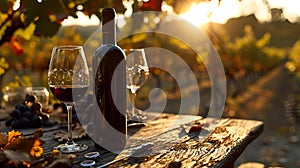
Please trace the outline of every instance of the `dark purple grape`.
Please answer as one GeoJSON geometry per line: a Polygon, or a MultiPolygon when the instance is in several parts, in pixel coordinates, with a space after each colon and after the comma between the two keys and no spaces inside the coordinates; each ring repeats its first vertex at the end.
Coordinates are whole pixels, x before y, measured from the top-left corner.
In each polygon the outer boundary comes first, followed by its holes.
{"type": "Polygon", "coordinates": [[[41,127],[42,125],[42,120],[38,115],[34,115],[31,121],[31,126],[34,127],[41,127]]]}
{"type": "Polygon", "coordinates": [[[22,104],[18,104],[15,106],[15,110],[16,109],[20,110],[21,113],[25,113],[24,112],[29,110],[29,109],[26,105],[22,104]]]}
{"type": "Polygon", "coordinates": [[[33,103],[31,108],[33,113],[36,114],[40,114],[42,111],[42,104],[39,102],[35,102],[37,103],[33,103]]]}
{"type": "Polygon", "coordinates": [[[36,96],[32,94],[26,94],[25,98],[25,102],[29,102],[36,103],[38,100],[36,96]]]}
{"type": "Polygon", "coordinates": [[[56,110],[60,109],[61,108],[63,113],[67,113],[67,109],[64,103],[57,103],[53,105],[53,109],[56,110]]]}
{"type": "Polygon", "coordinates": [[[28,119],[25,117],[20,117],[22,118],[13,120],[11,125],[13,129],[23,129],[28,128],[30,127],[30,123],[28,119]]]}
{"type": "Polygon", "coordinates": [[[19,119],[22,115],[20,111],[21,110],[15,109],[10,113],[10,116],[16,119],[19,119]]]}
{"type": "Polygon", "coordinates": [[[34,114],[30,111],[29,110],[25,112],[24,112],[22,116],[28,118],[28,119],[32,119],[32,118],[34,114]]]}
{"type": "Polygon", "coordinates": [[[61,107],[61,104],[60,103],[56,103],[53,105],[53,109],[56,110],[60,107],[61,107]]]}
{"type": "Polygon", "coordinates": [[[48,115],[50,114],[42,113],[39,115],[42,119],[42,121],[46,121],[49,120],[50,116],[48,115]]]}
{"type": "Polygon", "coordinates": [[[12,127],[12,129],[20,129],[21,128],[20,124],[20,120],[18,119],[14,119],[16,120],[13,120],[11,125],[12,127]]]}
{"type": "Polygon", "coordinates": [[[25,128],[29,128],[30,127],[30,123],[29,119],[25,117],[21,117],[19,120],[21,121],[19,121],[20,127],[24,129],[25,128]]]}
{"type": "Polygon", "coordinates": [[[6,120],[5,125],[8,127],[12,125],[13,120],[16,120],[14,118],[10,118],[6,120]]]}

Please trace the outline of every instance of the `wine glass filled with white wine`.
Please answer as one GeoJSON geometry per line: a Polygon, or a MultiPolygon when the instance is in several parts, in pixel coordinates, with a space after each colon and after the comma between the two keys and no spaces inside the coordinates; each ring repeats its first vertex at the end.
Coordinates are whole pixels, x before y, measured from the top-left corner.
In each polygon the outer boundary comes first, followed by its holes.
{"type": "Polygon", "coordinates": [[[135,108],[135,99],[137,90],[145,83],[149,76],[149,69],[146,58],[144,49],[125,49],[124,51],[126,55],[127,69],[126,67],[127,83],[127,89],[132,93],[131,100],[132,107],[130,111],[129,109],[128,119],[133,121],[142,122],[142,121],[146,117],[135,108]]]}

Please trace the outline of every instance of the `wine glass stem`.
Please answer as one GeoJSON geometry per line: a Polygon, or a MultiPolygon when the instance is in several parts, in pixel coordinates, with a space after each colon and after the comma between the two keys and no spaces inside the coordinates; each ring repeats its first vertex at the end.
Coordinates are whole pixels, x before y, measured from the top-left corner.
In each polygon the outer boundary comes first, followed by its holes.
{"type": "Polygon", "coordinates": [[[72,105],[70,104],[65,105],[67,106],[67,111],[68,119],[67,117],[68,122],[67,120],[68,126],[68,139],[67,144],[71,144],[69,145],[73,144],[72,133],[72,105]]]}
{"type": "Polygon", "coordinates": [[[132,104],[132,108],[131,117],[132,117],[136,115],[135,108],[135,104],[136,92],[132,92],[132,101],[131,99],[132,104]]]}

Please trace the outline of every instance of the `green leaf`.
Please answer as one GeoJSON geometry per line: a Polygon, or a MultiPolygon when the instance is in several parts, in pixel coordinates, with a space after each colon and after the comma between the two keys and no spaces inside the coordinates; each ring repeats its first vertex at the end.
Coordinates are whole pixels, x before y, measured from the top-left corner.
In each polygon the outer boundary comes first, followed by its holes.
{"type": "Polygon", "coordinates": [[[26,40],[29,40],[32,36],[34,33],[36,26],[34,23],[31,23],[27,28],[23,29],[19,29],[15,31],[14,35],[19,36],[26,40]]]}
{"type": "Polygon", "coordinates": [[[0,76],[5,73],[5,70],[9,68],[9,64],[6,62],[5,58],[1,57],[0,60],[0,76]]]}
{"type": "Polygon", "coordinates": [[[0,32],[0,39],[2,39],[3,35],[4,35],[7,28],[7,27],[11,26],[11,21],[7,21],[9,22],[5,22],[7,23],[1,27],[0,32]]]}
{"type": "Polygon", "coordinates": [[[7,63],[5,58],[1,57],[0,60],[0,66],[5,69],[8,69],[9,68],[9,64],[7,63]]]}

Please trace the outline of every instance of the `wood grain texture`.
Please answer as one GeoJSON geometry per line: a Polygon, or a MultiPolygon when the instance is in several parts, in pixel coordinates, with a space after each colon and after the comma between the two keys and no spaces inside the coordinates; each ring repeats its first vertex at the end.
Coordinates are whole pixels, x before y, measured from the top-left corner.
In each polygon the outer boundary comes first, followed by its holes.
{"type": "MultiPolygon", "coordinates": [[[[196,116],[180,116],[175,122],[173,116],[165,116],[154,121],[159,126],[150,124],[146,127],[138,131],[133,137],[142,135],[145,137],[151,135],[146,141],[155,143],[152,153],[145,157],[131,157],[120,162],[114,163],[111,167],[172,167],[232,167],[235,161],[243,151],[263,130],[263,123],[259,121],[232,119],[221,119],[214,130],[210,132],[204,128],[208,127],[214,120],[198,118],[196,121],[191,121],[192,117],[196,116]],[[195,123],[202,126],[202,132],[192,132],[188,133],[195,123]],[[161,131],[164,133],[153,135],[154,131],[156,133],[161,131]],[[174,126],[171,129],[167,129],[170,125],[174,126]]],[[[131,143],[137,145],[133,140],[131,143]]]]}
{"type": "MultiPolygon", "coordinates": [[[[233,119],[224,119],[216,120],[209,118],[203,118],[199,116],[166,114],[150,113],[149,120],[147,126],[140,128],[130,128],[127,146],[120,154],[114,154],[104,150],[100,150],[101,157],[96,160],[96,167],[111,161],[121,159],[107,167],[151,167],[155,168],[164,167],[169,167],[173,168],[182,167],[232,167],[235,161],[243,151],[263,130],[263,122],[251,120],[233,119]],[[140,151],[137,155],[129,156],[135,147],[149,142],[154,144],[149,149],[140,151]]],[[[92,151],[96,151],[91,140],[86,138],[79,141],[79,143],[84,143],[89,145],[88,151],[78,154],[74,167],[80,167],[79,163],[84,160],[83,155],[88,152],[92,151]]],[[[55,142],[52,142],[50,132],[45,135],[49,135],[47,140],[50,144],[46,143],[45,149],[51,149],[55,142]]]]}

